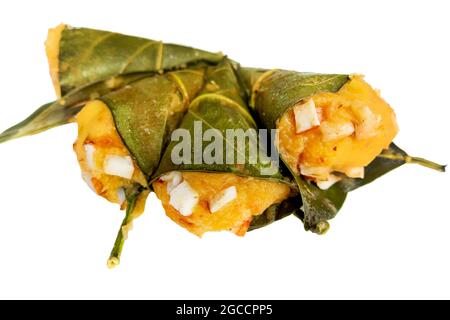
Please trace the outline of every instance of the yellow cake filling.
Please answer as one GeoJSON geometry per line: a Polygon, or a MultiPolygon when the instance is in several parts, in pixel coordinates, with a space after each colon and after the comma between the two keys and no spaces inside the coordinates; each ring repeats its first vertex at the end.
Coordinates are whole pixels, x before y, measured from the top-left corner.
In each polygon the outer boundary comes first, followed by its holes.
{"type": "Polygon", "coordinates": [[[55,90],[57,97],[61,97],[61,92],[59,82],[59,58],[60,44],[62,33],[66,26],[65,24],[61,24],[56,27],[49,29],[47,39],[45,43],[46,51],[49,67],[50,74],[55,90]]]}
{"type": "MultiPolygon", "coordinates": [[[[147,185],[145,176],[129,153],[117,131],[115,125],[112,115],[107,105],[100,101],[92,101],[85,106],[76,117],[76,121],[78,124],[78,136],[74,146],[74,150],[76,154],[82,171],[83,177],[89,186],[99,195],[114,203],[124,204],[124,188],[134,183],[140,183],[143,187],[147,185]]],[[[144,205],[138,203],[137,207],[141,207],[144,205]]]]}
{"type": "Polygon", "coordinates": [[[248,177],[242,177],[229,173],[174,172],[180,177],[176,180],[169,177],[172,173],[153,183],[153,188],[157,196],[161,200],[166,213],[172,220],[189,231],[199,236],[209,231],[220,231],[225,230],[233,232],[237,235],[242,236],[246,233],[253,217],[263,213],[272,204],[279,203],[288,197],[290,190],[289,186],[283,183],[248,177]]]}
{"type": "Polygon", "coordinates": [[[337,181],[336,177],[331,174],[334,172],[339,172],[355,178],[362,178],[364,174],[364,169],[383,149],[387,148],[397,133],[398,129],[394,112],[391,108],[370,85],[365,82],[362,77],[354,75],[337,93],[320,93],[300,102],[289,111],[282,116],[277,125],[279,137],[279,151],[286,162],[295,173],[311,177],[317,181],[337,181]]]}

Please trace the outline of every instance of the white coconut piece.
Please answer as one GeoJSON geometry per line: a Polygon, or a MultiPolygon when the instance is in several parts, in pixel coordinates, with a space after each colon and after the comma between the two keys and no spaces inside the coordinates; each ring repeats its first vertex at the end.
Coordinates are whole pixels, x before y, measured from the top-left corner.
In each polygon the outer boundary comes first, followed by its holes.
{"type": "Polygon", "coordinates": [[[83,179],[90,189],[96,193],[95,187],[94,186],[92,182],[92,175],[88,173],[84,172],[82,172],[82,177],[83,179]]]}
{"type": "Polygon", "coordinates": [[[126,196],[124,188],[121,187],[117,189],[117,195],[119,202],[120,206],[121,205],[126,201],[126,196]]]}
{"type": "Polygon", "coordinates": [[[352,122],[334,123],[327,121],[323,121],[320,126],[320,129],[322,133],[324,142],[325,141],[331,141],[335,140],[352,135],[353,134],[355,130],[354,126],[352,122]]]}
{"type": "Polygon", "coordinates": [[[237,190],[235,186],[232,186],[225,189],[216,195],[209,201],[209,206],[211,214],[216,212],[237,198],[237,190]]]}
{"type": "Polygon", "coordinates": [[[368,106],[364,106],[358,109],[356,113],[359,119],[359,123],[356,126],[355,131],[357,139],[366,139],[372,137],[376,135],[381,122],[381,116],[374,114],[372,110],[368,106]]]}
{"type": "Polygon", "coordinates": [[[332,174],[330,174],[327,180],[317,180],[316,183],[319,188],[323,190],[327,190],[328,189],[336,183],[340,181],[342,178],[336,175],[332,174]]]}
{"type": "Polygon", "coordinates": [[[305,176],[316,177],[322,178],[325,177],[325,178],[328,177],[331,171],[332,170],[328,167],[312,167],[308,166],[300,165],[300,173],[305,176]]]}
{"type": "Polygon", "coordinates": [[[174,208],[181,214],[184,216],[190,216],[193,212],[194,207],[196,206],[199,200],[199,196],[197,192],[189,185],[187,181],[183,181],[174,188],[170,193],[170,199],[169,204],[174,208]]]}
{"type": "Polygon", "coordinates": [[[293,109],[295,119],[296,129],[296,133],[301,133],[308,130],[312,128],[320,125],[320,121],[319,116],[315,107],[315,103],[311,98],[307,102],[297,105],[293,109]]]}
{"type": "Polygon", "coordinates": [[[344,173],[349,177],[352,178],[364,178],[364,169],[365,171],[364,167],[353,167],[351,168],[347,168],[344,173]]]}
{"type": "Polygon", "coordinates": [[[95,146],[92,144],[85,144],[84,147],[85,154],[86,158],[86,162],[89,169],[91,170],[95,170],[96,168],[94,157],[94,154],[96,150],[95,146]]]}
{"type": "Polygon", "coordinates": [[[103,166],[104,172],[107,174],[121,177],[127,179],[131,179],[133,175],[134,171],[134,167],[133,162],[130,156],[106,155],[103,166]]]}
{"type": "Polygon", "coordinates": [[[160,179],[163,181],[167,182],[167,193],[171,194],[170,193],[171,191],[181,183],[183,178],[181,172],[175,171],[173,171],[169,173],[162,176],[161,177],[160,179]]]}

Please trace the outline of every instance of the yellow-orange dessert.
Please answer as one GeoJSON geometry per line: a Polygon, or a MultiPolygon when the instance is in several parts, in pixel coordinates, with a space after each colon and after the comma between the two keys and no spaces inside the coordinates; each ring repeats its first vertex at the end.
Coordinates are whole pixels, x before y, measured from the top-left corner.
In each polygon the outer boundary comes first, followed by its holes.
{"type": "Polygon", "coordinates": [[[365,82],[361,76],[354,75],[337,93],[320,93],[300,102],[280,118],[277,124],[279,137],[278,146],[280,153],[289,166],[295,173],[310,177],[325,189],[340,179],[332,172],[338,172],[354,178],[364,178],[364,168],[384,149],[388,147],[398,131],[394,111],[380,96],[378,92],[365,82]]]}
{"type": "Polygon", "coordinates": [[[61,97],[61,92],[59,84],[59,62],[60,42],[63,30],[66,28],[66,24],[61,24],[56,27],[49,29],[47,39],[45,44],[46,48],[47,59],[48,59],[50,75],[52,80],[57,97],[61,97]]]}
{"type": "Polygon", "coordinates": [[[167,215],[175,222],[189,231],[199,236],[209,231],[220,231],[224,230],[231,231],[240,236],[245,234],[253,217],[262,213],[270,206],[287,198],[290,192],[290,187],[284,183],[249,177],[242,177],[229,173],[178,172],[172,172],[163,176],[153,184],[153,189],[162,203],[167,215]]]}

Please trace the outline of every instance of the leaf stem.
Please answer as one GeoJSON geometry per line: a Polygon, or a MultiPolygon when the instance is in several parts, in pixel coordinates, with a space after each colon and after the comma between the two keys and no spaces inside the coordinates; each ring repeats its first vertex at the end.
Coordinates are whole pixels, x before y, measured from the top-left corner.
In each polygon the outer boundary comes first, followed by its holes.
{"type": "Polygon", "coordinates": [[[408,155],[396,154],[391,154],[385,153],[387,154],[381,154],[378,156],[384,158],[388,159],[404,161],[406,163],[411,163],[420,165],[429,168],[436,170],[440,172],[445,172],[446,165],[441,165],[426,159],[418,157],[412,157],[408,155]]]}
{"type": "Polygon", "coordinates": [[[319,235],[323,235],[329,230],[330,226],[328,222],[326,221],[320,221],[311,231],[319,235]]]}
{"type": "Polygon", "coordinates": [[[122,222],[120,227],[112,250],[109,258],[107,264],[109,268],[113,268],[120,264],[120,258],[125,241],[127,238],[129,226],[132,221],[132,213],[134,210],[136,203],[139,194],[131,194],[127,199],[127,205],[125,217],[122,222]]]}
{"type": "Polygon", "coordinates": [[[405,160],[406,163],[413,163],[421,165],[441,172],[445,172],[446,165],[441,165],[426,159],[418,157],[415,157],[407,156],[405,160]]]}

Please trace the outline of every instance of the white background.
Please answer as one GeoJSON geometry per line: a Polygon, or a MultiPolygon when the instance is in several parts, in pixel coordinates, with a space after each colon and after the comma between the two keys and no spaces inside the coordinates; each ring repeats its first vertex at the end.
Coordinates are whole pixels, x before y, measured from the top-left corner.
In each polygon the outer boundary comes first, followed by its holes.
{"type": "MultiPolygon", "coordinates": [[[[69,125],[38,135],[0,145],[0,298],[254,298],[450,298],[450,241],[449,176],[412,165],[403,167],[351,195],[327,234],[321,237],[304,231],[300,221],[292,217],[241,238],[227,233],[208,234],[199,240],[166,218],[160,204],[153,195],[149,198],[145,215],[137,220],[124,249],[121,266],[114,270],[106,269],[106,261],[123,215],[116,206],[93,194],[83,183],[72,147],[76,134],[76,125],[69,125]]],[[[246,66],[274,67],[307,71],[338,73],[363,73],[395,109],[401,130],[395,141],[410,153],[445,163],[450,162],[449,139],[450,12],[449,1],[276,1],[272,2],[228,1],[7,1],[0,5],[0,86],[1,90],[0,129],[4,129],[24,118],[38,106],[54,98],[43,45],[48,28],[63,22],[73,25],[104,29],[194,46],[213,51],[223,51],[246,66]]]]}

